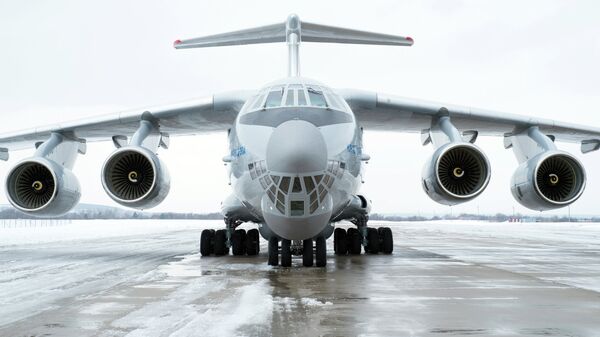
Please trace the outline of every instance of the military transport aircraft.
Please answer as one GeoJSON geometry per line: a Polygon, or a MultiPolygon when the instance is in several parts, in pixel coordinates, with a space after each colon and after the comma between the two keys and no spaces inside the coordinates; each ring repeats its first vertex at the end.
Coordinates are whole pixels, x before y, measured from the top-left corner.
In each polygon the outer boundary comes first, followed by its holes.
{"type": "Polygon", "coordinates": [[[35,147],[33,156],[17,163],[7,176],[6,191],[9,202],[20,211],[35,216],[59,216],[71,210],[80,200],[80,186],[72,171],[77,155],[86,153],[86,141],[112,140],[116,149],[104,163],[101,173],[103,188],[116,203],[136,209],[147,209],[159,204],[169,194],[170,178],[166,167],[157,154],[159,148],[168,149],[170,136],[223,131],[228,133],[230,152],[222,160],[227,163],[233,192],[221,205],[226,226],[218,230],[205,230],[201,233],[200,252],[203,256],[233,254],[258,255],[259,235],[268,241],[268,264],[290,266],[293,255],[302,256],[303,266],[326,266],[326,239],[333,235],[335,254],[360,254],[363,246],[367,253],[393,253],[393,238],[390,228],[369,228],[370,200],[359,194],[363,162],[371,158],[362,151],[363,129],[421,133],[422,145],[431,144],[434,150],[430,160],[425,163],[422,176],[422,188],[434,200],[448,206],[472,200],[483,192],[489,182],[491,171],[487,156],[474,144],[480,134],[503,137],[505,149],[512,148],[519,164],[511,181],[511,191],[517,201],[528,208],[541,211],[563,207],[580,198],[586,183],[586,172],[579,160],[556,147],[555,140],[580,143],[583,154],[600,149],[600,129],[541,119],[357,90],[338,90],[299,75],[299,46],[301,42],[312,42],[412,46],[413,38],[360,31],[303,22],[294,14],[283,23],[205,37],[174,41],[177,49],[280,42],[286,42],[289,55],[288,76],[259,90],[226,92],[177,104],[123,112],[0,135],[0,158],[7,161],[9,151],[35,147]],[[356,226],[346,230],[332,224],[348,219],[356,226]],[[257,223],[259,228],[246,231],[236,227],[245,222],[257,223]]]}

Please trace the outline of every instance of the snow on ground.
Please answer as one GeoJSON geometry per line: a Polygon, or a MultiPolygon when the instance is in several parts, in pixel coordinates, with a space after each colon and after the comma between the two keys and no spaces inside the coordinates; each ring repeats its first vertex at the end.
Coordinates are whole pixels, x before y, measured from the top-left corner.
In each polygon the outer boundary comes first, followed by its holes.
{"type": "MultiPolygon", "coordinates": [[[[451,257],[454,259],[468,263],[475,263],[529,275],[562,284],[600,292],[600,223],[493,223],[474,221],[389,222],[373,221],[370,225],[377,226],[383,225],[392,227],[395,233],[395,244],[411,245],[418,241],[419,249],[451,257]]],[[[485,284],[481,286],[489,287],[494,285],[485,284]]]]}
{"type": "Polygon", "coordinates": [[[218,227],[223,225],[223,220],[158,220],[145,219],[141,220],[74,220],[66,223],[56,222],[55,226],[52,221],[41,221],[23,222],[17,227],[8,227],[0,228],[0,246],[34,244],[66,241],[83,240],[154,234],[179,230],[185,230],[218,227]]]}
{"type": "MultiPolygon", "coordinates": [[[[189,254],[197,251],[199,233],[201,228],[221,225],[223,221],[188,221],[124,220],[81,220],[66,224],[52,226],[0,227],[0,325],[31,316],[55,308],[55,303],[65,299],[95,291],[102,291],[126,282],[139,282],[156,277],[157,272],[156,268],[178,255],[189,254]]],[[[100,308],[89,308],[94,311],[100,308]]]]}

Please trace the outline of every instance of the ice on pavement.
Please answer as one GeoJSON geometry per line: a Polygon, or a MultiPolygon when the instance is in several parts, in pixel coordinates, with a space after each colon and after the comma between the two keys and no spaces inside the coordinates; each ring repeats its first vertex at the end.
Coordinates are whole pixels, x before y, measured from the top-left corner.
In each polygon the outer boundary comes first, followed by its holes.
{"type": "Polygon", "coordinates": [[[255,326],[264,325],[264,331],[268,333],[273,308],[271,292],[266,280],[240,286],[230,291],[226,283],[217,283],[202,279],[196,279],[159,301],[148,304],[141,308],[112,323],[115,327],[130,331],[126,336],[131,337],[140,336],[144,337],[169,335],[173,337],[194,336],[234,336],[237,329],[247,324],[255,326]],[[224,296],[220,296],[208,304],[199,304],[195,303],[198,299],[209,296],[214,293],[229,293],[224,296]],[[215,324],[222,321],[224,324],[215,324]]]}
{"type": "Polygon", "coordinates": [[[298,335],[359,335],[423,335],[462,331],[493,335],[498,332],[497,319],[511,322],[512,335],[539,335],[548,331],[587,336],[586,331],[598,331],[600,324],[590,324],[588,317],[600,310],[597,294],[600,290],[600,225],[588,223],[487,223],[468,221],[445,221],[421,223],[371,221],[370,226],[391,226],[395,239],[394,255],[334,256],[329,240],[328,268],[302,268],[300,259],[293,260],[294,268],[274,268],[266,265],[266,241],[261,241],[261,254],[257,257],[199,257],[198,240],[201,229],[223,227],[223,221],[94,220],[47,227],[0,228],[0,336],[36,335],[121,337],[126,336],[227,336],[298,335]],[[567,315],[575,309],[579,310],[573,319],[567,315]]]}

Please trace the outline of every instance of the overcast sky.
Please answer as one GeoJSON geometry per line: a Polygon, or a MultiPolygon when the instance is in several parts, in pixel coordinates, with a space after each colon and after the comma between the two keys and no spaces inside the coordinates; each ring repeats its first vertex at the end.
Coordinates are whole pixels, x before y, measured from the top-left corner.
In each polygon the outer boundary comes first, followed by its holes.
{"type": "MultiPolygon", "coordinates": [[[[3,0],[0,4],[0,133],[143,106],[179,101],[234,89],[254,89],[286,75],[286,48],[284,44],[274,44],[189,50],[173,50],[174,39],[200,36],[285,21],[289,13],[296,13],[305,21],[414,37],[414,47],[359,46],[305,43],[301,48],[301,73],[336,88],[359,88],[399,95],[600,126],[600,2],[594,1],[292,1],[31,1],[3,0]]],[[[432,202],[422,190],[420,183],[421,167],[432,151],[432,147],[421,147],[418,134],[375,133],[366,131],[365,150],[371,157],[362,192],[372,200],[375,212],[398,213],[449,213],[451,208],[432,202]]],[[[221,201],[231,192],[221,158],[228,152],[225,134],[171,139],[171,148],[160,153],[172,173],[171,194],[155,211],[217,211],[221,201]]],[[[502,139],[482,137],[477,143],[489,156],[493,172],[489,188],[474,201],[452,208],[452,212],[511,213],[514,206],[518,212],[528,212],[514,201],[509,189],[510,178],[517,164],[511,150],[503,150],[502,139]]],[[[108,143],[88,144],[88,154],[79,158],[74,170],[82,185],[82,202],[114,205],[101,188],[100,165],[114,148],[108,143]]],[[[587,192],[570,208],[573,214],[600,214],[597,200],[600,190],[600,151],[582,156],[576,144],[558,144],[582,160],[588,172],[587,192]]],[[[32,150],[11,153],[11,161],[0,163],[1,180],[18,159],[31,155],[32,150]]],[[[7,203],[3,184],[0,203],[7,203]]],[[[564,209],[549,214],[567,214],[564,209]]]]}

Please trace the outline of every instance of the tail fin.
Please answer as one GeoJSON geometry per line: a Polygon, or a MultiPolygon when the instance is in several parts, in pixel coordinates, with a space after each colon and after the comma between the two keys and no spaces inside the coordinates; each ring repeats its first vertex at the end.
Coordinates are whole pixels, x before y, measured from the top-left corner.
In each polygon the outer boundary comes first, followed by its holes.
{"type": "Polygon", "coordinates": [[[282,42],[287,42],[289,49],[289,76],[299,76],[298,53],[298,47],[301,41],[310,42],[381,45],[406,46],[412,46],[413,38],[386,34],[375,33],[310,23],[301,21],[297,15],[291,14],[285,23],[271,25],[202,37],[175,41],[173,46],[177,49],[198,48],[237,45],[282,42]]]}

